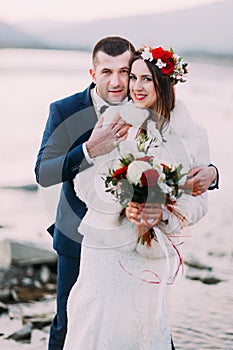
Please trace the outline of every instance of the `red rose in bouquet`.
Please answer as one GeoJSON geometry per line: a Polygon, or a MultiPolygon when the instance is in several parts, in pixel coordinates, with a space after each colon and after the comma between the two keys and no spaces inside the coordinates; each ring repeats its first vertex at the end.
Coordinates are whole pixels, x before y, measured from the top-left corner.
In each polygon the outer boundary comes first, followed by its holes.
{"type": "Polygon", "coordinates": [[[112,177],[116,179],[118,181],[122,179],[125,179],[126,178],[127,170],[127,166],[123,166],[123,167],[118,169],[115,171],[114,172],[112,175],[112,177]]]}
{"type": "Polygon", "coordinates": [[[159,174],[157,170],[153,169],[149,169],[142,173],[141,180],[142,187],[143,186],[152,187],[156,186],[157,183],[159,178],[159,174]]]}
{"type": "MultiPolygon", "coordinates": [[[[109,174],[104,178],[106,190],[106,192],[110,192],[122,206],[122,208],[126,208],[129,202],[131,201],[143,204],[150,203],[159,203],[164,205],[170,211],[176,215],[180,215],[178,211],[176,212],[174,205],[183,192],[179,185],[181,180],[185,174],[181,173],[183,166],[181,164],[176,167],[162,163],[153,156],[148,155],[147,152],[149,148],[145,144],[143,149],[143,144],[147,141],[151,144],[151,140],[146,140],[145,135],[141,134],[137,146],[140,153],[144,152],[144,156],[139,157],[138,155],[128,154],[126,156],[119,158],[119,166],[115,169],[109,169],[109,174]]],[[[153,237],[153,228],[149,228],[149,235],[139,235],[140,242],[146,242],[150,247],[150,242],[153,237]]]]}

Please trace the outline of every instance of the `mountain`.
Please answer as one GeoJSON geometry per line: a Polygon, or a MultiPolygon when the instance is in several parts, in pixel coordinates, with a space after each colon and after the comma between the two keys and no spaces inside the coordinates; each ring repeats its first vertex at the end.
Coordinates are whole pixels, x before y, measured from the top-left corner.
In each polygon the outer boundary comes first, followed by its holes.
{"type": "Polygon", "coordinates": [[[89,49],[102,37],[109,35],[118,35],[126,37],[132,41],[137,47],[147,43],[153,46],[161,45],[167,47],[172,46],[177,51],[182,52],[224,54],[233,55],[233,35],[232,24],[233,0],[225,0],[225,1],[213,3],[179,11],[156,14],[133,16],[125,18],[115,18],[98,20],[89,22],[77,23],[35,22],[30,22],[18,24],[16,28],[25,33],[36,37],[51,48],[76,49],[80,48],[89,49]]]}
{"type": "Polygon", "coordinates": [[[0,48],[10,47],[13,48],[28,48],[33,47],[37,48],[42,47],[46,47],[46,44],[41,40],[29,33],[25,33],[19,29],[15,28],[15,27],[3,22],[0,22],[0,48]]]}

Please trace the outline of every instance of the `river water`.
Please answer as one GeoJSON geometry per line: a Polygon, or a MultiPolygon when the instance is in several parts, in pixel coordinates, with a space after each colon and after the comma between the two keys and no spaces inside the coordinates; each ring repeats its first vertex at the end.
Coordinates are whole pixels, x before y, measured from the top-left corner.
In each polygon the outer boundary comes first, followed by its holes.
{"type": "MultiPolygon", "coordinates": [[[[220,189],[209,193],[209,210],[207,216],[191,229],[187,230],[188,237],[183,248],[184,260],[195,259],[211,267],[211,271],[191,270],[185,265],[185,276],[175,285],[171,286],[171,321],[173,338],[177,349],[188,349],[193,350],[216,349],[233,350],[233,245],[233,233],[232,175],[233,89],[233,66],[229,64],[192,62],[188,82],[177,88],[177,95],[184,100],[194,118],[203,124],[208,129],[211,157],[211,161],[218,166],[221,174],[220,189]],[[196,273],[220,278],[221,282],[214,284],[207,284],[187,277],[196,273]]],[[[38,50],[0,50],[0,104],[1,108],[0,149],[0,209],[0,239],[13,238],[32,241],[51,249],[51,239],[45,230],[54,218],[59,186],[34,192],[29,192],[16,189],[13,187],[35,183],[33,168],[47,117],[49,105],[52,101],[62,98],[86,87],[91,82],[88,71],[90,64],[90,54],[81,52],[38,50]]],[[[30,349],[30,345],[25,345],[25,349],[30,349]]]]}

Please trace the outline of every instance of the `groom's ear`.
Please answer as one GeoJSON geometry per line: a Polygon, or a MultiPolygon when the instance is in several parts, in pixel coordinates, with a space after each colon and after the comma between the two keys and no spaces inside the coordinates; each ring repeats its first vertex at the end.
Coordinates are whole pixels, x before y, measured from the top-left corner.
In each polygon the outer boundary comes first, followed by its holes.
{"type": "Polygon", "coordinates": [[[94,83],[96,83],[96,76],[95,72],[92,68],[88,70],[90,71],[89,72],[91,76],[94,83]]]}

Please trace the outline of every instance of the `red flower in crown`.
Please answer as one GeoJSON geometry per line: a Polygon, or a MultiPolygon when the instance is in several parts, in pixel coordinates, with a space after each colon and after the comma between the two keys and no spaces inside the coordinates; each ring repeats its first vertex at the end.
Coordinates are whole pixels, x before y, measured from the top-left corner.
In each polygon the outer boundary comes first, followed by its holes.
{"type": "Polygon", "coordinates": [[[157,47],[159,48],[156,48],[151,51],[152,55],[155,60],[160,59],[165,63],[172,57],[172,53],[169,51],[165,50],[164,51],[162,47],[157,47]]]}
{"type": "Polygon", "coordinates": [[[183,62],[183,58],[174,53],[173,49],[167,50],[163,50],[162,46],[153,49],[149,46],[144,46],[141,50],[141,55],[143,59],[153,63],[159,68],[164,75],[169,76],[172,84],[176,84],[178,82],[186,82],[184,75],[188,73],[188,68],[187,70],[188,63],[183,62]]]}
{"type": "Polygon", "coordinates": [[[169,75],[173,73],[175,66],[173,61],[166,61],[165,64],[166,62],[166,66],[161,68],[162,73],[166,75],[169,75]]]}

